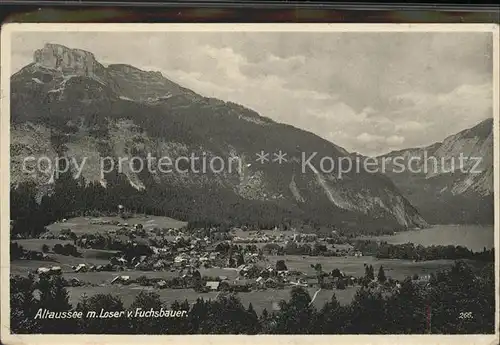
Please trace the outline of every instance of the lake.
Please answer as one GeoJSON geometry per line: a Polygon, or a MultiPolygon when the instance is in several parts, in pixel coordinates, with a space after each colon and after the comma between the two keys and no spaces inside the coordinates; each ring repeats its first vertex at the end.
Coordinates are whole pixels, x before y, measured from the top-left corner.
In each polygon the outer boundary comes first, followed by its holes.
{"type": "Polygon", "coordinates": [[[391,244],[401,244],[410,242],[415,244],[419,244],[424,246],[439,245],[458,245],[466,247],[474,251],[482,251],[485,246],[488,250],[494,246],[494,229],[493,225],[489,226],[475,225],[433,225],[431,228],[402,232],[392,235],[377,236],[369,238],[381,240],[391,244]]]}

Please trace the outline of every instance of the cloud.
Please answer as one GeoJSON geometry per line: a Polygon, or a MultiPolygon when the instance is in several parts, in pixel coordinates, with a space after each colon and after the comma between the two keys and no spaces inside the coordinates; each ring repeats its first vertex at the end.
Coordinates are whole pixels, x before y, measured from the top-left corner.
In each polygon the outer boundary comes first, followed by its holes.
{"type": "Polygon", "coordinates": [[[410,120],[408,121],[400,122],[395,125],[395,129],[398,131],[403,132],[419,132],[423,130],[425,130],[428,125],[427,123],[418,122],[410,120]]]}
{"type": "Polygon", "coordinates": [[[364,144],[375,143],[380,142],[384,140],[384,137],[363,132],[363,133],[357,136],[356,138],[360,143],[364,144]]]}
{"type": "Polygon", "coordinates": [[[412,92],[399,95],[395,98],[404,100],[404,106],[394,107],[392,111],[387,114],[388,117],[395,119],[396,124],[395,129],[397,133],[404,133],[407,139],[404,145],[421,146],[437,142],[466,128],[472,127],[484,119],[493,116],[492,85],[486,83],[478,85],[467,84],[459,85],[454,89],[446,93],[412,92]]]}
{"type": "Polygon", "coordinates": [[[392,135],[386,139],[386,143],[391,146],[389,147],[397,146],[405,142],[405,138],[401,136],[396,135],[392,135]]]}

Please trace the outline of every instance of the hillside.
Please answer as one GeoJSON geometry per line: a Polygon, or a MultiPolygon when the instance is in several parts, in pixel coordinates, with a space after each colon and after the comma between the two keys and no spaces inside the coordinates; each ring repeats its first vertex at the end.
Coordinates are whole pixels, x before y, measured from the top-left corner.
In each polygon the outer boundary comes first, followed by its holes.
{"type": "Polygon", "coordinates": [[[387,173],[401,191],[419,211],[427,221],[437,224],[455,224],[459,223],[470,224],[493,224],[494,217],[493,180],[493,119],[487,119],[472,128],[464,130],[454,135],[447,137],[444,141],[425,147],[397,151],[378,157],[380,159],[401,157],[407,166],[409,160],[414,159],[412,167],[415,172],[407,171],[400,173],[394,173],[394,165],[388,164],[387,173]],[[423,164],[427,157],[427,167],[423,164]],[[463,164],[460,163],[461,155],[463,164]]]}
{"type": "Polygon", "coordinates": [[[92,53],[53,44],[48,44],[34,53],[34,62],[11,77],[11,181],[14,186],[34,180],[41,195],[49,193],[54,184],[53,172],[32,176],[21,171],[22,159],[28,155],[53,157],[60,156],[73,157],[79,161],[88,157],[82,175],[87,184],[93,181],[106,187],[106,195],[120,193],[110,199],[137,208],[150,208],[169,215],[174,209],[186,220],[200,219],[223,220],[235,223],[273,224],[294,223],[324,224],[342,228],[353,228],[365,230],[401,229],[427,226],[426,222],[385,175],[353,171],[337,179],[337,168],[329,174],[311,170],[301,171],[301,154],[319,153],[311,163],[317,167],[322,156],[336,158],[348,155],[347,151],[311,133],[273,121],[237,104],[204,97],[169,80],[158,72],[144,71],[129,65],[112,65],[105,67],[97,61],[92,53]],[[154,157],[205,156],[209,159],[236,157],[242,162],[242,170],[200,173],[151,173],[146,170],[137,173],[125,164],[123,171],[114,171],[101,178],[98,160],[103,157],[145,157],[149,154],[154,157]],[[261,164],[255,161],[257,153],[262,150],[271,154],[280,151],[286,153],[287,162],[261,164]],[[109,184],[118,180],[127,182],[137,194],[128,191],[127,198],[109,184]]]}

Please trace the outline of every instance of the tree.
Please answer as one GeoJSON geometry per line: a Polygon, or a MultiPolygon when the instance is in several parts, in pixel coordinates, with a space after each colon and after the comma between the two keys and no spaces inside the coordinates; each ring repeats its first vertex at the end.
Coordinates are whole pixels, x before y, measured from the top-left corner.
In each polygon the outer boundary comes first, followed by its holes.
{"type": "Polygon", "coordinates": [[[342,277],[342,275],[341,271],[337,268],[336,268],[332,270],[331,275],[334,278],[338,278],[342,277]]]}
{"type": "Polygon", "coordinates": [[[317,314],[316,320],[313,324],[315,334],[338,334],[342,333],[345,326],[345,308],[341,307],[336,297],[333,293],[329,302],[328,300],[317,314]]]}
{"type": "Polygon", "coordinates": [[[209,330],[207,330],[206,326],[209,309],[207,305],[208,303],[203,300],[203,298],[198,298],[192,307],[188,317],[189,329],[189,333],[205,333],[203,332],[209,333],[209,330]]]}
{"type": "Polygon", "coordinates": [[[489,265],[485,270],[476,275],[471,267],[464,262],[458,260],[449,271],[442,272],[437,274],[435,282],[429,285],[429,302],[432,309],[432,333],[456,333],[460,334],[477,332],[490,333],[494,331],[494,309],[491,303],[495,300],[494,298],[493,265],[489,265]],[[462,313],[466,313],[467,317],[464,317],[462,313]]]}
{"type": "Polygon", "coordinates": [[[40,324],[34,318],[38,309],[38,301],[34,298],[35,284],[33,275],[30,274],[28,277],[15,276],[10,279],[10,292],[11,326],[11,332],[15,334],[19,334],[23,333],[27,334],[40,333],[40,324]]]}
{"type": "Polygon", "coordinates": [[[346,284],[344,279],[339,279],[336,284],[336,289],[343,290],[347,289],[346,288],[346,284]]]}
{"type": "Polygon", "coordinates": [[[208,311],[206,320],[203,322],[202,329],[208,333],[217,334],[241,334],[250,333],[253,326],[246,321],[249,315],[237,297],[231,294],[220,294],[216,300],[208,303],[207,305],[208,311]]]}
{"type": "Polygon", "coordinates": [[[248,317],[247,315],[248,329],[248,334],[257,334],[260,330],[260,326],[259,319],[253,307],[252,303],[249,303],[249,305],[247,311],[248,317]]]}
{"type": "Polygon", "coordinates": [[[385,313],[384,309],[385,307],[383,299],[380,292],[376,292],[365,288],[360,288],[357,292],[352,303],[351,302],[349,315],[346,327],[346,332],[354,334],[374,334],[382,332],[386,328],[384,315],[385,313]]]}
{"type": "MultiPolygon", "coordinates": [[[[65,287],[65,280],[60,276],[41,276],[38,284],[38,288],[40,291],[40,298],[39,307],[54,312],[63,312],[72,310],[72,306],[69,302],[69,295],[65,287]]],[[[41,332],[50,334],[65,333],[74,333],[77,329],[77,324],[78,320],[72,319],[60,319],[55,322],[51,319],[42,319],[39,320],[41,327],[41,332]]]]}
{"type": "Polygon", "coordinates": [[[291,291],[291,297],[289,301],[281,301],[280,306],[280,311],[277,316],[275,332],[279,334],[307,334],[311,332],[312,324],[314,321],[316,312],[314,308],[311,304],[311,298],[306,290],[300,287],[294,287],[291,291]]]}
{"type": "Polygon", "coordinates": [[[276,263],[276,270],[279,271],[287,271],[288,269],[286,265],[284,260],[278,260],[276,263]]]}
{"type": "Polygon", "coordinates": [[[11,242],[10,245],[10,258],[11,260],[18,259],[22,258],[25,252],[24,248],[16,242],[11,242]]]}
{"type": "Polygon", "coordinates": [[[323,282],[325,273],[324,275],[324,273],[322,269],[322,265],[319,263],[318,263],[314,265],[313,264],[309,265],[315,270],[318,283],[318,284],[320,287],[323,282]]]}
{"type": "Polygon", "coordinates": [[[386,313],[385,317],[387,320],[386,330],[390,333],[403,334],[424,334],[426,331],[426,322],[427,304],[424,292],[420,287],[409,278],[406,278],[402,283],[400,289],[391,296],[386,302],[386,313]]]}
{"type": "Polygon", "coordinates": [[[41,211],[36,199],[37,191],[37,186],[32,182],[23,182],[18,185],[17,188],[12,187],[10,191],[10,215],[13,222],[11,232],[13,236],[19,234],[34,237],[44,231],[44,226],[48,224],[46,220],[46,215],[41,211]]]}
{"type": "MultiPolygon", "coordinates": [[[[131,332],[135,334],[162,334],[168,329],[169,323],[164,321],[162,318],[145,318],[135,317],[130,320],[131,332]]],[[[143,311],[147,311],[152,308],[156,311],[165,305],[161,302],[160,297],[157,293],[141,291],[136,297],[130,306],[129,310],[135,314],[136,311],[139,307],[143,311]]]]}
{"type": "MultiPolygon", "coordinates": [[[[189,332],[190,328],[189,320],[185,317],[177,317],[170,320],[169,321],[168,329],[167,334],[184,334],[189,332]]],[[[181,303],[176,301],[171,304],[171,310],[176,311],[185,311],[189,312],[190,308],[189,303],[186,299],[181,303]]]]}
{"type": "Polygon", "coordinates": [[[372,266],[373,265],[366,265],[365,263],[365,278],[367,281],[371,281],[374,280],[374,270],[372,266]]]}
{"type": "Polygon", "coordinates": [[[239,254],[238,252],[237,259],[237,265],[238,267],[245,264],[244,257],[241,252],[239,254]]]}
{"type": "Polygon", "coordinates": [[[83,295],[75,310],[83,312],[83,317],[80,321],[80,327],[81,333],[92,334],[121,334],[129,332],[129,324],[127,318],[110,318],[106,319],[87,317],[88,311],[100,313],[101,310],[112,312],[115,311],[124,311],[125,309],[121,300],[118,296],[114,296],[110,294],[98,294],[88,298],[83,295]]]}
{"type": "Polygon", "coordinates": [[[53,248],[53,252],[57,254],[63,254],[64,252],[64,248],[62,244],[58,243],[56,244],[55,244],[53,248]]]}
{"type": "Polygon", "coordinates": [[[377,277],[378,281],[381,283],[385,283],[387,279],[385,275],[385,273],[383,267],[384,266],[380,266],[379,271],[377,277]]]}

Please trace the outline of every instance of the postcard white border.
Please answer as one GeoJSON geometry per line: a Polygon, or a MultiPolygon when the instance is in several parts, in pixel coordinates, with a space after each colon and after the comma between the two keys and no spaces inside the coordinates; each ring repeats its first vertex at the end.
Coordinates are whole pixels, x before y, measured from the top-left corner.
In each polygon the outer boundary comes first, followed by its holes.
{"type": "Polygon", "coordinates": [[[495,222],[494,229],[495,251],[496,311],[496,325],[500,324],[499,314],[500,300],[499,280],[500,270],[499,240],[500,206],[498,201],[500,184],[499,157],[500,150],[499,97],[500,93],[499,76],[499,24],[297,24],[293,23],[265,24],[108,24],[18,23],[9,23],[1,27],[1,46],[0,175],[1,180],[0,189],[0,261],[1,275],[0,294],[1,298],[0,329],[0,339],[3,344],[115,344],[204,344],[250,344],[254,345],[279,343],[312,345],[333,344],[424,344],[496,344],[500,343],[498,326],[494,335],[309,335],[158,335],[10,335],[9,281],[10,271],[9,246],[10,231],[9,221],[10,159],[9,155],[10,131],[10,76],[11,34],[18,32],[121,32],[125,31],[144,32],[160,31],[199,32],[205,31],[222,32],[385,32],[491,32],[493,41],[493,98],[494,132],[494,168],[495,222]]]}

